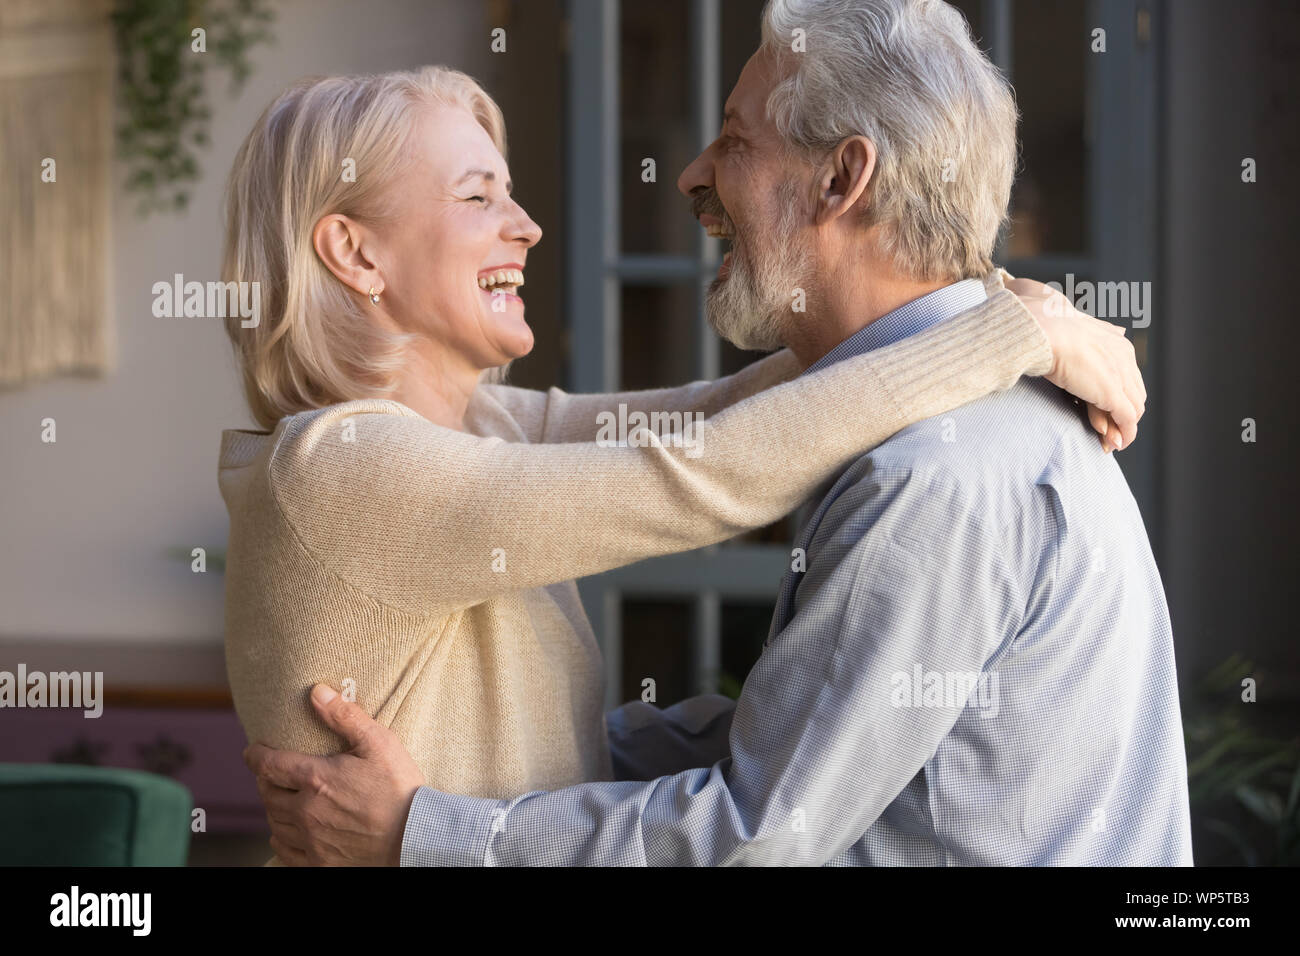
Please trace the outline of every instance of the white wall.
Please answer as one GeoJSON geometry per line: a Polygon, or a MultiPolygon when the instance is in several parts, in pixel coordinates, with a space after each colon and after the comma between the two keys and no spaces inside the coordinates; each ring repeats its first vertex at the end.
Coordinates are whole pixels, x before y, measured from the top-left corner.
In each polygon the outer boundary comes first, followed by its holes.
{"type": "Polygon", "coordinates": [[[474,0],[377,0],[285,0],[276,4],[275,45],[255,50],[253,75],[238,98],[230,100],[226,73],[209,68],[212,146],[200,156],[202,171],[187,213],[138,219],[131,196],[115,196],[113,214],[113,290],[118,368],[103,380],[56,379],[0,394],[0,638],[117,638],[208,643],[221,640],[223,576],[191,573],[188,563],[166,555],[172,547],[224,548],[228,523],[215,478],[220,431],[250,425],[221,320],[153,318],[151,286],[179,272],[200,282],[218,278],[222,225],[219,212],[221,191],[235,151],[262,108],[291,81],[308,74],[382,71],[443,62],[484,78],[491,58],[486,6],[474,0]],[[40,421],[48,416],[57,420],[57,443],[40,441],[40,421]]]}

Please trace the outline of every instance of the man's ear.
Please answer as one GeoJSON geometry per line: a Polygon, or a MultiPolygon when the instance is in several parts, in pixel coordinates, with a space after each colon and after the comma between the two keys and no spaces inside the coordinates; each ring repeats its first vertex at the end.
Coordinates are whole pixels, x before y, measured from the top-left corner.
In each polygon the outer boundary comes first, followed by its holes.
{"type": "Polygon", "coordinates": [[[839,143],[828,156],[819,174],[816,222],[821,225],[832,221],[860,204],[864,205],[870,199],[866,191],[875,169],[877,154],[874,142],[863,136],[852,136],[839,143]]]}
{"type": "Polygon", "coordinates": [[[383,281],[376,266],[362,249],[364,232],[358,223],[341,214],[331,214],[323,217],[317,222],[313,230],[313,243],[316,253],[329,270],[344,284],[359,293],[366,294],[373,288],[376,293],[383,293],[383,281]]]}

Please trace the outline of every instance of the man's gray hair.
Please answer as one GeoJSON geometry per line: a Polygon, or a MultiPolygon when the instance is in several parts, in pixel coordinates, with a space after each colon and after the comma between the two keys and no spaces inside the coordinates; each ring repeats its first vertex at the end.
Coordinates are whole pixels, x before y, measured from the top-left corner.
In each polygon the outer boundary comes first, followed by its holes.
{"type": "Polygon", "coordinates": [[[962,14],[942,0],[770,0],[763,16],[763,44],[783,65],[793,61],[794,71],[774,89],[766,106],[788,144],[817,156],[849,137],[862,134],[876,145],[877,161],[869,188],[868,223],[881,225],[885,250],[906,275],[925,280],[982,276],[992,270],[992,253],[1006,213],[1016,165],[1016,106],[1008,81],[975,45],[962,14]]]}

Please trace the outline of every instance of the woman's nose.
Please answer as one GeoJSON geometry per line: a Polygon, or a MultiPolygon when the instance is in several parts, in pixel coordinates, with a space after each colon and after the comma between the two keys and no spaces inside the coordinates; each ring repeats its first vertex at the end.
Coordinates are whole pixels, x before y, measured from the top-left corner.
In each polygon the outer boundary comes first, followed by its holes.
{"type": "Polygon", "coordinates": [[[507,238],[513,241],[523,242],[526,247],[532,247],[539,241],[542,235],[542,230],[528,215],[520,205],[514,203],[516,213],[508,228],[510,233],[507,238]]]}

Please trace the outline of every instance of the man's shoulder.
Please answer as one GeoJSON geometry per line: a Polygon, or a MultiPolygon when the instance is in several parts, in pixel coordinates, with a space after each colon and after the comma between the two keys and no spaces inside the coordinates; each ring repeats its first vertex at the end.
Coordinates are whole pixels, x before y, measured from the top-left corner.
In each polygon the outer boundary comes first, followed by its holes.
{"type": "Polygon", "coordinates": [[[864,526],[891,508],[896,512],[929,513],[955,521],[979,519],[995,526],[1003,524],[1038,496],[1040,485],[1053,483],[1071,461],[1105,465],[1099,443],[1070,397],[1041,379],[1024,379],[1012,388],[915,424],[858,458],[844,471],[827,497],[832,499],[823,519],[864,526]]]}
{"type": "Polygon", "coordinates": [[[999,485],[1023,480],[1026,475],[1036,476],[1055,457],[1090,456],[1101,462],[1101,446],[1086,420],[1083,407],[1074,405],[1072,398],[1043,379],[1023,379],[1011,388],[917,423],[901,431],[861,457],[853,466],[863,471],[934,480],[942,477],[960,486],[999,485]]]}
{"type": "Polygon", "coordinates": [[[1041,378],[1023,378],[1009,389],[988,395],[955,409],[921,421],[900,431],[865,456],[881,464],[897,464],[920,459],[941,464],[956,473],[968,472],[990,462],[1010,462],[1008,455],[1046,453],[1062,441],[1071,442],[1092,436],[1081,406],[1074,405],[1070,396],[1041,378]]]}

